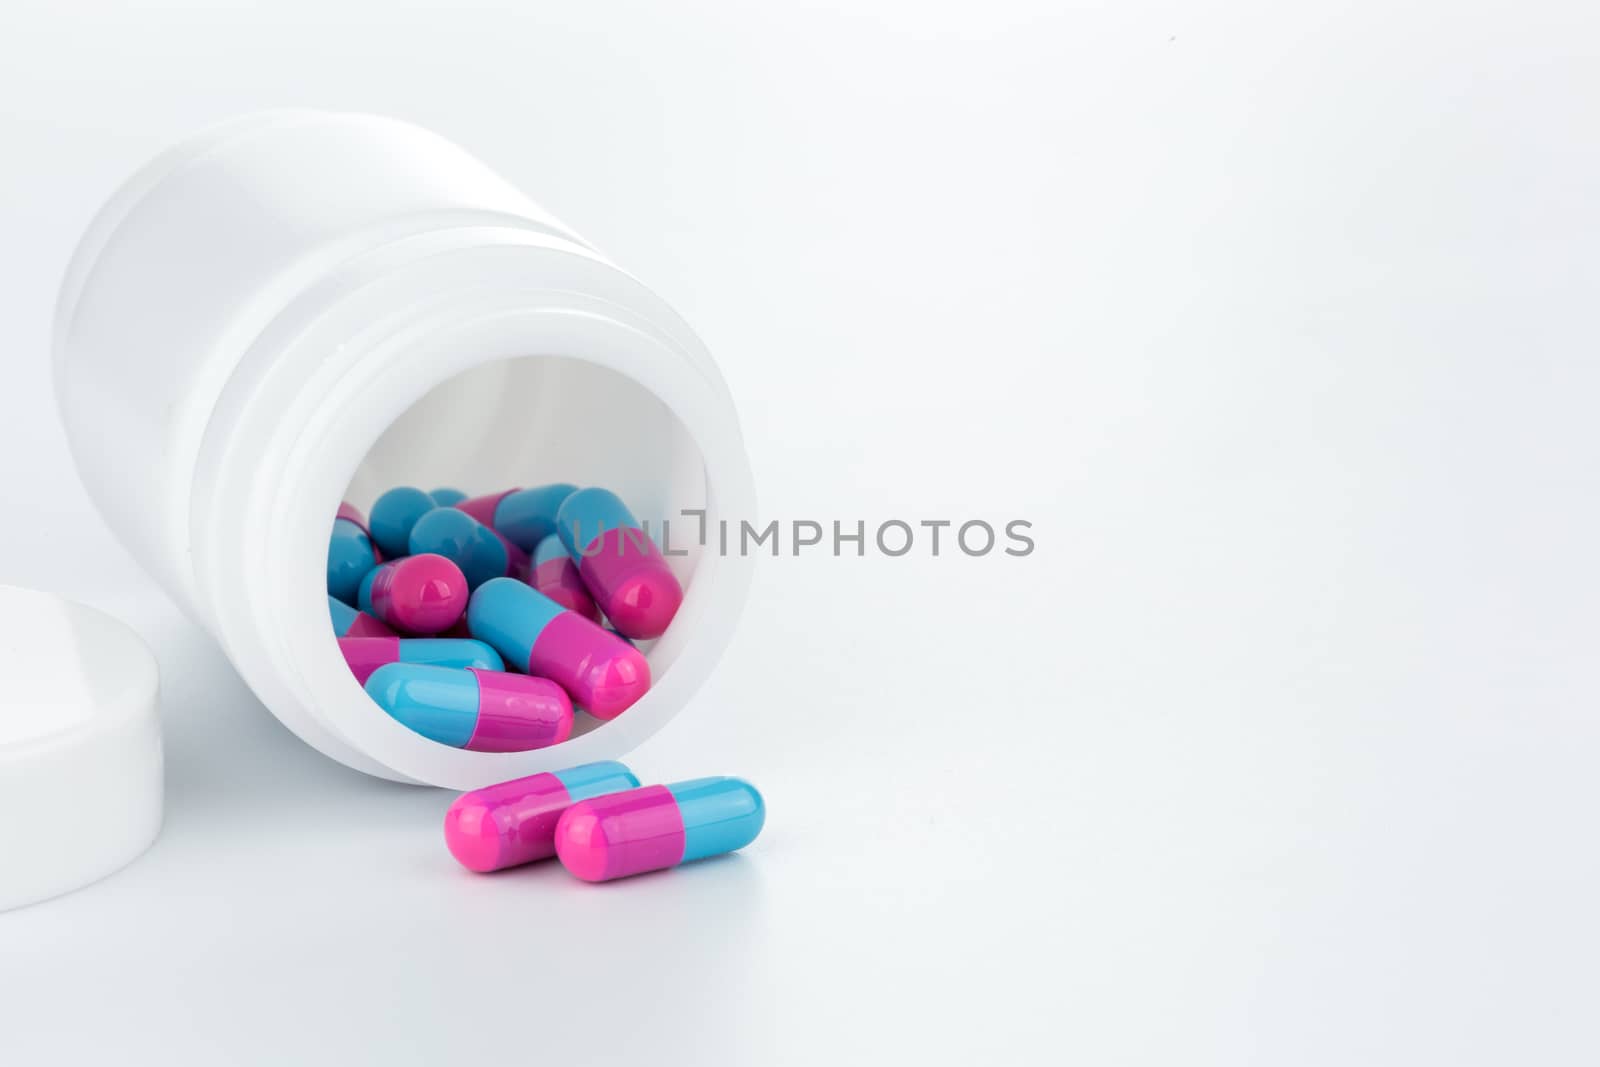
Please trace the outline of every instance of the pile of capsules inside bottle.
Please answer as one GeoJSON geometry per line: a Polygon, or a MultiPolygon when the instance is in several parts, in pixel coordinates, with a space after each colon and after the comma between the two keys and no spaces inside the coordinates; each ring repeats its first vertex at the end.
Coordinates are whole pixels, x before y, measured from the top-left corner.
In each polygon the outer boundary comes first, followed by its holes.
{"type": "MultiPolygon", "coordinates": [[[[619,497],[605,489],[554,484],[471,498],[453,489],[393,488],[375,500],[369,520],[349,504],[340,505],[330,540],[326,582],[332,622],[345,661],[377,706],[406,727],[438,743],[476,751],[505,752],[544,748],[569,739],[578,712],[606,722],[628,711],[651,687],[650,665],[634,642],[653,640],[667,629],[683,600],[683,589],[650,537],[619,497]]],[[[452,854],[469,869],[486,873],[558,855],[566,869],[585,881],[605,881],[739,849],[756,838],[765,819],[760,793],[741,779],[722,777],[643,787],[626,766],[601,762],[505,782],[465,794],[448,810],[444,836],[452,854]]]]}

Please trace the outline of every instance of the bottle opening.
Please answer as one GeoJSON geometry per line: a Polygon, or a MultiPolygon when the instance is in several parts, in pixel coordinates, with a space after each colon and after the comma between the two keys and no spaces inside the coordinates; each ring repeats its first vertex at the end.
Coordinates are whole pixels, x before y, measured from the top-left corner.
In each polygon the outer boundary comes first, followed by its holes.
{"type": "MultiPolygon", "coordinates": [[[[369,448],[342,494],[386,564],[427,554],[449,558],[473,591],[498,575],[540,592],[638,650],[648,664],[650,689],[660,686],[685,643],[670,612],[663,629],[629,613],[639,601],[600,583],[619,568],[602,560],[644,553],[659,559],[685,595],[693,585],[701,557],[707,486],[704,460],[688,428],[664,402],[641,384],[611,368],[574,358],[531,356],[476,365],[436,386],[393,421],[369,448]],[[502,494],[559,485],[610,491],[638,523],[637,531],[605,532],[620,523],[606,509],[573,508],[564,545],[548,544],[502,494]],[[474,555],[471,538],[480,534],[461,514],[492,528],[506,554],[503,575],[493,547],[474,555]],[[421,492],[397,493],[386,507],[384,495],[403,488],[421,492]],[[447,509],[455,514],[427,517],[430,509],[447,509]],[[412,530],[404,541],[397,541],[397,529],[412,530]]],[[[469,617],[437,630],[442,614],[410,627],[369,578],[365,595],[352,585],[349,559],[340,571],[338,532],[331,541],[326,578],[331,599],[378,617],[412,652],[396,652],[392,642],[365,650],[438,669],[428,658],[438,652],[465,692],[414,683],[403,697],[373,697],[371,714],[395,718],[440,745],[490,751],[517,751],[558,746],[611,725],[629,713],[603,681],[582,694],[569,692],[575,710],[560,740],[521,745],[515,737],[473,736],[470,719],[473,682],[462,677],[471,662],[451,658],[445,645],[409,646],[409,641],[481,641],[499,653],[508,675],[549,677],[561,670],[533,669],[516,653],[518,639],[539,631],[545,657],[583,657],[588,632],[569,620],[535,631],[469,625],[469,617]],[[575,630],[563,646],[560,624],[575,630]]],[[[483,723],[494,707],[513,716],[540,698],[513,681],[507,693],[490,693],[497,681],[476,672],[483,723]]],[[[379,679],[430,682],[429,671],[390,671],[379,679]]],[[[352,671],[368,680],[383,666],[352,661],[352,671]]],[[[535,615],[549,603],[534,599],[535,615]]],[[[521,611],[521,600],[501,611],[521,611]]]]}

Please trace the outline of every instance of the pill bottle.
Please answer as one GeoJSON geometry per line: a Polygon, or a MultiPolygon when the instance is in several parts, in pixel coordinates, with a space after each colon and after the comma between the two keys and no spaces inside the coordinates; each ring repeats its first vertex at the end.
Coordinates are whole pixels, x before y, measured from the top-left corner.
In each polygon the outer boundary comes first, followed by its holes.
{"type": "Polygon", "coordinates": [[[221,648],[262,703],[305,742],[346,765],[382,778],[463,788],[624,754],[686,706],[729,640],[748,587],[750,560],[717,551],[717,524],[753,515],[752,477],[731,394],[703,345],[664,301],[463,149],[413,124],[369,115],[283,110],[244,117],[199,135],[156,158],[112,196],[80,241],[61,288],[53,342],[56,391],[72,454],[90,496],[117,538],[221,648]],[[444,747],[397,724],[372,703],[345,666],[330,628],[324,569],[332,519],[342,498],[364,508],[389,485],[452,486],[473,494],[560,481],[616,490],[641,519],[669,520],[671,562],[686,590],[672,626],[647,648],[654,685],[626,714],[550,749],[486,754],[444,747]]]}

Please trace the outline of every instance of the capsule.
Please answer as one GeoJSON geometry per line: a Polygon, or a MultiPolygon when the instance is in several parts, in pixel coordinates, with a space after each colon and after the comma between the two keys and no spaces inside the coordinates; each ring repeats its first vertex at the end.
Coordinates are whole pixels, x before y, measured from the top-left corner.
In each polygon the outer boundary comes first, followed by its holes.
{"type": "Polygon", "coordinates": [[[551,534],[539,543],[533,556],[527,578],[528,584],[563,607],[596,622],[600,621],[600,613],[582,580],[577,564],[568,552],[559,535],[551,534]]]}
{"type": "Polygon", "coordinates": [[[383,637],[394,637],[394,631],[378,619],[349,605],[329,595],[328,599],[331,619],[335,635],[340,638],[383,637]]]}
{"type": "Polygon", "coordinates": [[[372,673],[389,663],[410,663],[462,669],[471,668],[500,672],[505,670],[504,662],[494,650],[482,642],[470,639],[375,637],[345,637],[337,641],[341,652],[359,683],[364,685],[372,673]]]}
{"type": "Polygon", "coordinates": [[[601,882],[676,866],[690,861],[734,851],[753,842],[763,828],[766,807],[757,789],[742,780],[730,777],[711,777],[670,785],[654,785],[576,802],[561,815],[555,830],[555,848],[565,869],[588,882],[601,882]]]}
{"type": "Polygon", "coordinates": [[[511,752],[538,749],[563,742],[571,735],[574,708],[562,687],[546,679],[488,670],[454,668],[395,662],[376,669],[364,684],[367,694],[394,719],[422,736],[449,746],[484,752],[511,752]]]}
{"type": "Polygon", "coordinates": [[[467,869],[485,874],[555,856],[554,833],[560,814],[575,802],[608,793],[636,788],[640,783],[634,774],[620,762],[604,761],[512,780],[462,794],[448,809],[444,822],[445,841],[452,855],[467,869]]]}
{"type": "Polygon", "coordinates": [[[653,542],[620,499],[608,490],[587,487],[568,496],[558,511],[558,530],[570,554],[577,559],[582,580],[601,611],[619,632],[634,639],[649,639],[662,635],[684,599],[682,587],[653,542]]]}
{"type": "Polygon", "coordinates": [[[580,707],[599,719],[613,719],[642,697],[650,686],[649,663],[637,649],[521,582],[504,577],[487,582],[472,594],[467,616],[470,633],[494,647],[512,668],[557,681],[580,707]]]}
{"type": "Polygon", "coordinates": [[[451,560],[462,570],[470,588],[475,589],[492,578],[505,577],[523,578],[529,571],[529,556],[497,532],[461,510],[449,507],[437,507],[423,515],[412,528],[408,543],[411,554],[435,553],[451,560]]]}
{"type": "Polygon", "coordinates": [[[556,530],[557,513],[562,503],[577,487],[571,484],[558,483],[536,487],[509,490],[464,501],[456,505],[480,522],[493,528],[526,552],[533,552],[539,542],[556,530]]]}
{"type": "Polygon", "coordinates": [[[470,594],[465,577],[455,564],[441,556],[426,554],[406,557],[382,564],[366,576],[359,589],[358,604],[362,610],[394,628],[411,634],[432,635],[448,629],[461,618],[470,594]]]}
{"type": "Polygon", "coordinates": [[[383,493],[373,505],[368,527],[375,542],[387,558],[393,559],[407,554],[411,529],[422,516],[439,505],[429,493],[415,487],[395,487],[383,493]]]}
{"type": "Polygon", "coordinates": [[[354,603],[362,578],[380,563],[379,555],[371,539],[364,516],[349,503],[341,503],[331,532],[327,562],[327,593],[347,603],[354,603]]]}
{"type": "Polygon", "coordinates": [[[451,507],[466,500],[468,495],[459,489],[446,487],[442,487],[428,491],[437,507],[451,507]]]}

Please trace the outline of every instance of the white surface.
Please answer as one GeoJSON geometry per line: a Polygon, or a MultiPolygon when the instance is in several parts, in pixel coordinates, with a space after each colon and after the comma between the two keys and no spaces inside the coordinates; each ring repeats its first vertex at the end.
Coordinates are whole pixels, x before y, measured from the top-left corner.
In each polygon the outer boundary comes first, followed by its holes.
{"type": "MultiPolygon", "coordinates": [[[[434,132],[393,118],[331,110],[277,109],[229,120],[153,154],[97,214],[69,264],[53,335],[54,377],[69,449],[88,494],[120,543],[222,648],[255,696],[306,742],[350,767],[393,780],[469,788],[627,753],[684,708],[730,642],[753,570],[749,558],[708,554],[699,559],[675,620],[648,651],[654,683],[625,718],[548,751],[486,754],[442,747],[376,711],[328,636],[325,573],[331,515],[362,475],[395,484],[520,486],[593,476],[656,521],[697,507],[712,524],[753,514],[751,467],[728,389],[705,347],[661,298],[607,260],[470,154],[434,132]],[[588,463],[559,464],[570,448],[585,447],[588,463]],[[541,417],[554,404],[566,418],[541,417]]],[[[351,503],[370,507],[371,486],[351,503]]]]}
{"type": "Polygon", "coordinates": [[[0,579],[57,585],[139,620],[162,658],[169,759],[169,826],[148,856],[94,889],[0,917],[0,1043],[6,1063],[460,1063],[517,1060],[651,1063],[1592,1064],[1599,1054],[1595,835],[1599,517],[1594,234],[1600,233],[1597,28],[1593,4],[1131,5],[815,5],[526,5],[423,12],[328,1],[131,13],[12,3],[0,18],[0,90],[8,164],[0,172],[1,468],[12,520],[0,526],[0,579]],[[697,705],[635,755],[646,778],[737,772],[766,792],[770,825],[749,854],[595,892],[548,868],[483,881],[452,869],[437,836],[448,795],[361,779],[300,744],[246,696],[216,653],[130,570],[72,481],[47,399],[48,306],[78,228],[126,169],[179,132],[267,104],[327,104],[401,113],[458,139],[663,292],[718,352],[748,427],[763,510],[776,518],[1031,517],[1040,549],[1029,559],[765,559],[740,634],[697,705]]]}
{"type": "Polygon", "coordinates": [[[154,656],[134,632],[103,613],[40,591],[0,585],[0,674],[5,692],[0,708],[0,912],[69,892],[106,876],[142,853],[159,833],[163,798],[162,755],[158,707],[158,672],[154,656]]]}

